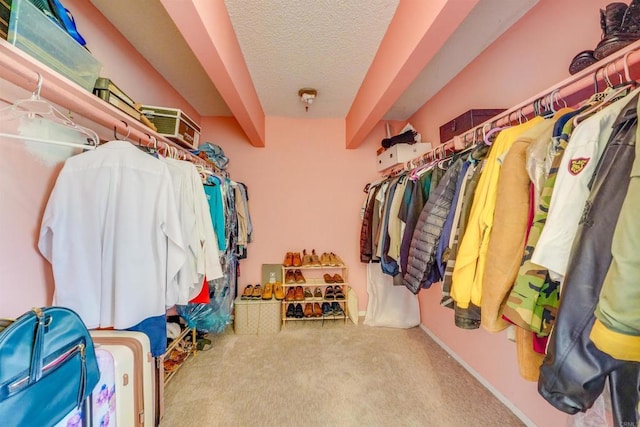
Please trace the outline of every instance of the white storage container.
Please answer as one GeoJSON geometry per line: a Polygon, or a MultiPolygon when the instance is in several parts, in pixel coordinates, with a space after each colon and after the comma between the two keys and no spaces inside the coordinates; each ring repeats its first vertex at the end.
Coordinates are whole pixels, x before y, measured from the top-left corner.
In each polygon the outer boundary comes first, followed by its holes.
{"type": "Polygon", "coordinates": [[[432,147],[431,143],[424,143],[408,144],[403,143],[397,144],[389,148],[377,156],[377,170],[381,171],[400,164],[405,163],[421,155],[431,151],[432,147]]]}

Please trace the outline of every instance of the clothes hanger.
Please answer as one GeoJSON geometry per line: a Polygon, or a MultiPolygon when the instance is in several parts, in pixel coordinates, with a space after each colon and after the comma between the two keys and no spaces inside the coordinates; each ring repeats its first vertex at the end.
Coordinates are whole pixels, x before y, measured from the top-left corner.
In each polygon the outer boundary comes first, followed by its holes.
{"type": "Polygon", "coordinates": [[[114,125],[113,131],[114,135],[114,140],[118,140],[127,141],[130,135],[130,129],[128,123],[122,120],[121,121],[125,126],[125,128],[127,132],[124,138],[119,138],[117,132],[117,126],[114,125]]]}
{"type": "Polygon", "coordinates": [[[607,64],[606,67],[598,69],[594,75],[595,76],[599,70],[603,70],[603,79],[607,86],[604,91],[599,93],[596,102],[581,113],[575,116],[573,120],[574,126],[576,126],[582,121],[608,105],[614,102],[622,97],[627,95],[630,90],[636,85],[632,82],[627,82],[627,84],[622,84],[615,88],[610,79],[605,69],[611,64],[607,64]]]}
{"type": "Polygon", "coordinates": [[[96,132],[88,128],[79,125],[75,123],[52,104],[41,98],[40,94],[43,82],[42,76],[38,72],[38,81],[36,89],[32,94],[30,98],[15,101],[12,105],[0,109],[0,119],[7,120],[13,120],[25,117],[29,119],[41,118],[63,126],[73,130],[87,138],[87,144],[83,144],[66,141],[35,137],[26,135],[12,134],[1,132],[0,136],[5,138],[25,140],[83,149],[84,150],[93,150],[99,145],[100,140],[96,132]]]}

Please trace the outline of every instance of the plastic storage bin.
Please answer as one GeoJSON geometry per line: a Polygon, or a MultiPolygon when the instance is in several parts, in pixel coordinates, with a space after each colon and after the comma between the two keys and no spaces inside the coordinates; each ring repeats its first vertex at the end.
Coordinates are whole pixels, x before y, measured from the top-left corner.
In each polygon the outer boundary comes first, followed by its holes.
{"type": "Polygon", "coordinates": [[[102,68],[102,64],[93,57],[90,52],[80,45],[76,41],[32,4],[27,0],[13,0],[11,7],[11,13],[8,32],[7,41],[71,80],[87,90],[91,92],[102,68]]]}
{"type": "Polygon", "coordinates": [[[280,330],[282,321],[281,316],[281,302],[275,299],[269,300],[242,300],[238,297],[235,302],[234,330],[236,334],[251,335],[277,334],[280,330]]]}

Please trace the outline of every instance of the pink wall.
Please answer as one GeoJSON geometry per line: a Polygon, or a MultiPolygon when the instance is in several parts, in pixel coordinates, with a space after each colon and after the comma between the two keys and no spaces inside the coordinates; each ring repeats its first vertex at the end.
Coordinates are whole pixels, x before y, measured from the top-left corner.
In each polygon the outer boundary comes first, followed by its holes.
{"type": "Polygon", "coordinates": [[[572,58],[580,51],[594,49],[600,39],[599,9],[611,2],[604,0],[541,0],[524,17],[490,46],[408,120],[422,133],[423,140],[438,143],[440,126],[468,110],[483,108],[509,108],[569,77],[568,68],[572,58]]]}
{"type": "Polygon", "coordinates": [[[204,118],[202,141],[209,141],[220,145],[230,159],[229,170],[233,179],[244,183],[248,186],[252,219],[254,227],[254,241],[249,246],[249,257],[241,262],[240,292],[246,284],[260,283],[262,263],[281,263],[286,252],[316,249],[318,253],[333,251],[341,257],[349,267],[350,283],[358,295],[360,311],[365,309],[367,300],[364,265],[359,262],[360,208],[365,196],[362,190],[367,182],[375,177],[375,148],[371,145],[380,143],[380,138],[374,139],[354,150],[345,149],[345,127],[343,119],[297,119],[278,117],[266,117],[266,148],[251,147],[234,118],[204,118]]]}
{"type": "MultiPolygon", "coordinates": [[[[569,76],[568,67],[573,56],[580,51],[595,48],[600,36],[598,9],[609,3],[603,0],[541,0],[531,11],[486,50],[408,120],[423,134],[423,139],[437,143],[439,139],[439,126],[471,108],[508,108],[519,103],[569,76]]],[[[520,378],[517,367],[515,345],[506,339],[506,333],[491,334],[483,330],[467,331],[454,327],[452,311],[439,306],[439,293],[432,290],[419,293],[422,323],[526,415],[539,426],[564,426],[569,416],[555,409],[537,394],[537,384],[527,382],[520,378]]]]}

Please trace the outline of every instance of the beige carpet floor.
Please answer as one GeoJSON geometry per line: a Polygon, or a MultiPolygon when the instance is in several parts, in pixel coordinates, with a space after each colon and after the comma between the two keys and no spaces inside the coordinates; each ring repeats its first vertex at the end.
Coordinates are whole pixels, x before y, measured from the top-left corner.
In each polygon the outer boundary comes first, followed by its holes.
{"type": "Polygon", "coordinates": [[[235,335],[231,332],[213,336],[213,347],[194,356],[178,371],[165,390],[165,415],[160,427],[189,426],[435,426],[439,427],[476,426],[522,426],[522,422],[418,327],[406,330],[371,327],[338,321],[288,322],[279,334],[258,336],[235,335]]]}

